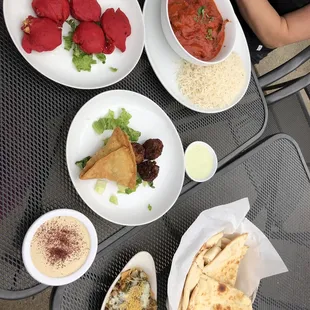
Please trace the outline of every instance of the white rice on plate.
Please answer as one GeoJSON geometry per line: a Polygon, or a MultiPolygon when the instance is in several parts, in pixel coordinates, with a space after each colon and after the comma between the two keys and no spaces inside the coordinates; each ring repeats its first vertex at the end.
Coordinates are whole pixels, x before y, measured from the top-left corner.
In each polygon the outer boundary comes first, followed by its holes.
{"type": "Polygon", "coordinates": [[[199,106],[203,109],[220,109],[231,105],[235,98],[244,86],[245,80],[245,70],[241,59],[239,55],[233,52],[227,59],[217,64],[208,66],[198,66],[187,62],[183,62],[177,75],[177,82],[182,93],[194,104],[199,106]]]}

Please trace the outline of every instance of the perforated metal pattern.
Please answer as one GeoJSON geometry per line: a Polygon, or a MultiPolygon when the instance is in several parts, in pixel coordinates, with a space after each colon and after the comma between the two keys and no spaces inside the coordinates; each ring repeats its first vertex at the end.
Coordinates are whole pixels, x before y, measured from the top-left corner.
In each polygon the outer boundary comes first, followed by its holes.
{"type": "Polygon", "coordinates": [[[149,251],[155,259],[158,279],[159,309],[164,309],[166,294],[167,279],[169,274],[171,261],[182,235],[202,211],[211,207],[231,202],[248,196],[251,206],[248,218],[263,231],[276,248],[290,271],[284,274],[269,278],[262,281],[253,309],[276,309],[297,310],[310,308],[310,292],[308,288],[310,252],[309,248],[310,232],[310,210],[309,206],[310,196],[310,179],[295,144],[286,136],[276,136],[219,172],[211,181],[200,185],[180,197],[175,206],[161,219],[145,227],[133,230],[115,243],[101,252],[98,259],[83,278],[63,288],[57,289],[56,294],[58,302],[53,302],[53,310],[100,309],[105,293],[115,277],[130,258],[137,252],[143,250],[149,251]]]}
{"type": "MultiPolygon", "coordinates": [[[[30,66],[19,53],[10,38],[5,26],[2,11],[2,0],[0,0],[1,9],[0,24],[0,107],[1,111],[0,134],[0,154],[1,158],[0,175],[0,261],[1,268],[0,288],[0,297],[6,297],[1,290],[19,291],[38,285],[27,273],[21,260],[21,246],[25,233],[34,220],[47,211],[58,208],[72,208],[80,211],[90,218],[97,230],[100,243],[107,239],[123,227],[108,222],[99,217],[88,208],[78,196],[69,178],[65,160],[65,142],[69,126],[74,116],[84,103],[103,90],[78,90],[62,86],[47,79],[30,66]]],[[[107,89],[124,89],[133,90],[148,96],[165,110],[176,126],[185,148],[193,140],[205,140],[215,148],[221,165],[229,160],[259,136],[263,128],[265,120],[265,105],[260,96],[256,83],[253,78],[245,96],[237,106],[226,112],[214,115],[201,114],[188,110],[171,97],[157,79],[144,53],[135,70],[123,81],[107,89]]]]}
{"type": "Polygon", "coordinates": [[[302,97],[298,92],[276,103],[269,107],[268,123],[267,124],[266,129],[261,137],[263,139],[276,133],[285,133],[291,136],[298,144],[307,163],[310,164],[310,117],[302,97]]]}

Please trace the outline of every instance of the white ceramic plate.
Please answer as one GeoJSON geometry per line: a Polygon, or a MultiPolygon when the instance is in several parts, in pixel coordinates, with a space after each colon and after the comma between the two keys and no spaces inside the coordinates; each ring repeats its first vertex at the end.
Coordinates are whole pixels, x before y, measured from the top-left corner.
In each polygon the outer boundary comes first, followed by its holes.
{"type": "Polygon", "coordinates": [[[70,176],[77,191],[86,204],[94,211],[105,219],[118,224],[132,226],[145,224],[153,221],[165,214],[173,205],[178,197],[183,185],[185,168],[183,147],[179,136],[172,122],[162,109],[149,99],[137,93],[123,90],[115,90],[102,93],[93,98],[82,107],[73,120],[68,134],[66,151],[67,161],[70,176]],[[140,185],[135,193],[129,194],[117,194],[118,200],[117,206],[109,202],[110,195],[117,193],[117,185],[113,182],[108,183],[103,195],[96,193],[94,189],[97,180],[79,180],[80,169],[75,164],[75,162],[93,154],[103,145],[103,139],[111,135],[112,131],[107,131],[101,135],[96,134],[92,127],[93,122],[106,115],[109,109],[115,111],[117,117],[121,108],[125,108],[132,116],[129,126],[141,132],[140,143],[150,138],[158,138],[162,140],[164,147],[162,154],[156,161],[160,168],[159,175],[154,181],[155,190],[147,186],[140,185]],[[147,210],[150,203],[152,210],[147,210]]]}
{"type": "Polygon", "coordinates": [[[154,297],[156,301],[157,299],[157,284],[156,273],[155,264],[153,259],[151,255],[147,252],[139,252],[132,258],[122,270],[120,274],[117,277],[109,289],[106,295],[102,305],[101,310],[105,309],[106,302],[107,303],[112,290],[116,284],[120,277],[122,272],[132,268],[138,268],[142,269],[148,276],[148,279],[150,283],[152,292],[154,293],[154,297]]]}
{"type": "MultiPolygon", "coordinates": [[[[72,51],[69,52],[64,50],[63,43],[53,51],[40,53],[33,51],[30,55],[24,51],[21,45],[23,34],[20,28],[23,20],[29,15],[36,16],[31,6],[31,0],[4,0],[3,6],[6,25],[10,35],[17,48],[22,55],[34,68],[47,77],[54,81],[67,86],[83,89],[92,89],[104,87],[116,83],[128,75],[136,65],[140,58],[142,53],[144,42],[144,29],[142,13],[137,0],[98,0],[103,13],[108,8],[121,9],[127,16],[131,24],[132,32],[126,41],[127,50],[123,53],[116,49],[111,55],[107,55],[107,60],[105,65],[100,63],[93,65],[91,72],[78,72],[72,63],[72,51]],[[114,67],[119,70],[116,72],[112,72],[108,67],[114,67]]],[[[62,34],[66,36],[70,29],[68,24],[64,23],[62,34]]]]}
{"type": "Polygon", "coordinates": [[[56,286],[65,285],[71,283],[81,277],[91,266],[96,256],[97,252],[98,244],[98,240],[96,231],[92,223],[86,216],[79,212],[74,210],[68,209],[58,209],[46,213],[37,219],[31,226],[28,230],[24,238],[22,249],[22,255],[24,264],[27,270],[31,276],[39,282],[48,285],[52,286],[56,286]],[[31,256],[31,242],[36,232],[41,225],[47,221],[53,218],[60,216],[68,216],[73,217],[83,223],[89,232],[91,245],[89,254],[84,264],[78,270],[71,274],[67,276],[59,278],[53,278],[45,275],[40,272],[35,266],[32,261],[31,256]]]}
{"type": "Polygon", "coordinates": [[[200,107],[191,103],[189,99],[183,95],[178,86],[176,77],[182,61],[181,57],[175,53],[166,40],[161,25],[161,0],[145,0],[143,12],[145,27],[145,47],[148,58],[158,78],[169,93],[180,103],[192,110],[204,113],[216,113],[224,111],[232,107],[239,102],[244,95],[248,87],[251,75],[251,65],[249,52],[246,40],[240,25],[236,17],[237,27],[237,32],[235,45],[233,49],[242,59],[246,75],[246,81],[243,88],[235,99],[231,103],[231,105],[221,109],[203,109],[200,107]]]}

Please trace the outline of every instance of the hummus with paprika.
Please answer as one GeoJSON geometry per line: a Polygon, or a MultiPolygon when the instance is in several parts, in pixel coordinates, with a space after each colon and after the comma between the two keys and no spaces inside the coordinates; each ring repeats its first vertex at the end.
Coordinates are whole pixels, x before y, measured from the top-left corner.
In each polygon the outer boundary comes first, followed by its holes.
{"type": "Polygon", "coordinates": [[[90,249],[90,237],[87,229],[83,223],[73,217],[67,216],[58,216],[47,221],[40,226],[34,236],[31,242],[31,256],[34,266],[43,274],[50,277],[56,278],[68,276],[78,270],[85,262],[88,256],[90,249]]]}

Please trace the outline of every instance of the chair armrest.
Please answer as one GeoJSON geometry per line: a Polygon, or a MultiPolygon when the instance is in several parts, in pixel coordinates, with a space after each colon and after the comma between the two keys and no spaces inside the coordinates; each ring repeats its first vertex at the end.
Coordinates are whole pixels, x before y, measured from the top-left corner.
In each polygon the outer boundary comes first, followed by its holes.
{"type": "Polygon", "coordinates": [[[305,62],[310,59],[310,46],[309,46],[302,51],[291,59],[282,65],[267,73],[259,78],[259,83],[263,90],[265,86],[266,86],[278,80],[284,76],[285,76],[297,68],[305,62]]]}
{"type": "Polygon", "coordinates": [[[301,77],[295,82],[290,85],[272,93],[272,94],[265,96],[267,104],[270,105],[286,97],[291,95],[300,90],[310,85],[310,73],[309,73],[302,77],[301,77]]]}

